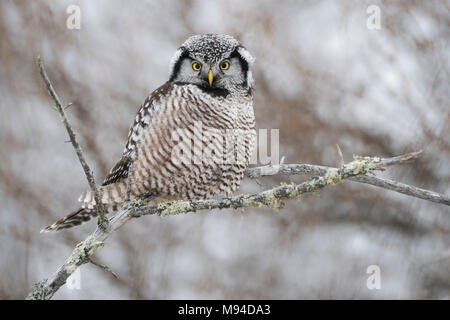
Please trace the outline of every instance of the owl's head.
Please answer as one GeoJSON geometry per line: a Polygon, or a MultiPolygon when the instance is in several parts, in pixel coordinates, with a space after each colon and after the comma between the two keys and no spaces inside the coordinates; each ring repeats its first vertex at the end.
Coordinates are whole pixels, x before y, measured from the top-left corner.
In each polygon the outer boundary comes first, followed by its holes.
{"type": "Polygon", "coordinates": [[[194,84],[199,86],[207,91],[217,91],[224,90],[228,92],[235,89],[242,88],[247,90],[251,89],[253,82],[250,66],[254,59],[251,55],[236,39],[228,35],[206,34],[192,36],[186,40],[173,56],[170,67],[170,82],[194,84]]]}

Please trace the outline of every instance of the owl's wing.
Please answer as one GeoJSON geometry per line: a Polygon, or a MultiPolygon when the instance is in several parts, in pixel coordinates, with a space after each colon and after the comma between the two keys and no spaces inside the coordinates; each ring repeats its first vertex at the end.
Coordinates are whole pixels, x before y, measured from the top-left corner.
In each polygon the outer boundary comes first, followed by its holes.
{"type": "Polygon", "coordinates": [[[103,182],[102,186],[112,184],[128,177],[129,169],[134,159],[134,153],[142,132],[151,122],[155,110],[156,102],[169,93],[173,87],[172,83],[167,82],[163,85],[154,91],[146,98],[145,102],[141,105],[134,122],[130,128],[125,148],[122,157],[111,170],[103,182]]]}
{"type": "Polygon", "coordinates": [[[116,163],[116,165],[112,168],[107,176],[104,181],[102,185],[103,186],[109,185],[121,180],[127,178],[129,169],[131,165],[132,161],[129,157],[125,156],[123,156],[120,161],[116,163]]]}

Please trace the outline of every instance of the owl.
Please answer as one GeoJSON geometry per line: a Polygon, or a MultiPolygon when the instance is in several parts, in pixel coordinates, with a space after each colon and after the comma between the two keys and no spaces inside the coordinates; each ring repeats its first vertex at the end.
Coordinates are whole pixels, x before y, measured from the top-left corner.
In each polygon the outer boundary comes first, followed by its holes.
{"type": "MultiPolygon", "coordinates": [[[[127,201],[142,197],[151,197],[151,203],[173,200],[209,199],[218,195],[229,196],[238,189],[245,170],[249,164],[256,140],[255,120],[253,106],[253,80],[250,67],[254,60],[249,51],[230,35],[206,34],[192,36],[185,41],[173,56],[170,65],[170,76],[168,81],[149,95],[141,106],[130,129],[122,157],[111,170],[101,186],[97,189],[99,201],[103,203],[108,212],[115,211],[127,201]]],[[[78,225],[97,215],[95,197],[93,191],[86,191],[80,197],[81,207],[58,221],[47,227],[42,231],[56,231],[78,225]]]]}

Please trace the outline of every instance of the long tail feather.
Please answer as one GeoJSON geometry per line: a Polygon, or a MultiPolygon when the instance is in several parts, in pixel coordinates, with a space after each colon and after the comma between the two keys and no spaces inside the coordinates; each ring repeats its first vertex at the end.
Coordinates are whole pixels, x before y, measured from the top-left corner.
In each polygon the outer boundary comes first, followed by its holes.
{"type": "Polygon", "coordinates": [[[72,212],[63,218],[41,230],[41,233],[46,232],[53,232],[73,227],[81,224],[88,221],[92,218],[97,216],[97,211],[94,209],[90,209],[80,208],[72,212]]]}

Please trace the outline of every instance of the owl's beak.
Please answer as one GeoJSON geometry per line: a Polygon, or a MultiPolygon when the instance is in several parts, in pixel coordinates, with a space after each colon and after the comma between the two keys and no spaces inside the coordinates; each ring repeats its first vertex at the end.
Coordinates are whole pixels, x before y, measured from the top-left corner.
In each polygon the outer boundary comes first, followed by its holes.
{"type": "Polygon", "coordinates": [[[208,79],[210,86],[211,87],[212,87],[213,79],[213,73],[211,69],[210,69],[208,73],[208,79]]]}

